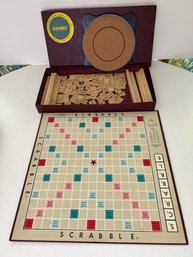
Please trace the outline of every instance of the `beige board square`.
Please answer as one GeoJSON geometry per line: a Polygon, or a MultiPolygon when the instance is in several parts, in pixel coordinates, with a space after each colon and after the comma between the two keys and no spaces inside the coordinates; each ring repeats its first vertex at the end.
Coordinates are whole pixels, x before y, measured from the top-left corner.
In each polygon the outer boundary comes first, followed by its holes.
{"type": "Polygon", "coordinates": [[[67,199],[71,199],[72,197],[72,190],[65,190],[64,193],[64,198],[67,199]]]}
{"type": "Polygon", "coordinates": [[[35,217],[36,213],[36,210],[34,209],[28,209],[27,216],[32,218],[35,217]]]}
{"type": "Polygon", "coordinates": [[[62,209],[61,212],[61,218],[64,219],[69,219],[69,208],[67,209],[62,209]]]}
{"type": "Polygon", "coordinates": [[[122,218],[123,213],[122,209],[115,209],[114,212],[114,220],[121,220],[122,218]]]}
{"type": "Polygon", "coordinates": [[[48,191],[47,192],[47,198],[50,199],[55,198],[55,190],[48,189],[50,190],[48,191]]]}
{"type": "Polygon", "coordinates": [[[143,231],[142,225],[141,221],[136,221],[138,220],[135,221],[134,219],[133,224],[133,231],[143,231]]]}
{"type": "Polygon", "coordinates": [[[44,219],[42,222],[42,229],[49,229],[51,225],[52,224],[51,219],[44,219]]]}
{"type": "Polygon", "coordinates": [[[105,225],[106,221],[105,223],[105,220],[97,220],[96,222],[96,226],[97,230],[104,230],[106,226],[105,225]]]}
{"type": "Polygon", "coordinates": [[[49,159],[47,159],[46,162],[46,166],[52,166],[53,164],[53,158],[49,159]]]}
{"type": "Polygon", "coordinates": [[[45,206],[45,200],[39,200],[37,204],[37,208],[44,208],[45,206]]]}
{"type": "Polygon", "coordinates": [[[133,219],[136,220],[140,220],[141,219],[141,215],[140,210],[133,210],[132,213],[133,219]]]}
{"type": "Polygon", "coordinates": [[[62,200],[63,203],[62,208],[65,209],[69,209],[71,205],[71,199],[66,199],[66,198],[62,200]]]}
{"type": "Polygon", "coordinates": [[[89,180],[90,182],[90,173],[86,174],[85,172],[83,175],[82,173],[82,181],[85,183],[82,184],[82,188],[85,188],[88,182],[89,180]]]}
{"type": "Polygon", "coordinates": [[[80,191],[83,183],[85,182],[83,181],[81,182],[74,182],[73,185],[73,191],[77,191],[78,193],[78,195],[80,191]]]}
{"type": "Polygon", "coordinates": [[[138,182],[138,187],[139,191],[144,190],[142,191],[146,190],[146,186],[145,182],[138,182]]]}
{"type": "Polygon", "coordinates": [[[66,180],[62,179],[58,178],[60,179],[58,180],[63,182],[58,182],[57,187],[58,190],[62,191],[66,188],[65,187],[64,181],[66,180]]]}
{"type": "Polygon", "coordinates": [[[148,175],[146,172],[145,174],[145,181],[146,183],[153,182],[154,181],[153,176],[154,175],[150,174],[148,175]]]}
{"type": "Polygon", "coordinates": [[[36,184],[37,182],[37,181],[42,182],[43,181],[42,177],[43,179],[43,174],[40,174],[39,171],[36,175],[36,184]]]}
{"type": "Polygon", "coordinates": [[[73,174],[70,172],[69,171],[66,175],[66,182],[72,182],[73,180],[74,174],[73,174]]]}
{"type": "Polygon", "coordinates": [[[113,176],[113,182],[118,182],[120,180],[121,174],[121,170],[118,166],[118,168],[114,169],[113,176]]]}
{"type": "Polygon", "coordinates": [[[129,180],[130,179],[126,179],[126,180],[123,181],[125,182],[122,182],[122,191],[130,191],[129,180]]]}
{"type": "Polygon", "coordinates": [[[83,192],[83,190],[81,190],[80,195],[80,199],[85,199],[85,200],[89,198],[88,196],[88,192],[89,191],[85,190],[85,187],[83,192]]]}
{"type": "Polygon", "coordinates": [[[44,153],[48,153],[49,151],[48,152],[49,147],[45,145],[42,147],[42,155],[44,153]]]}
{"type": "MultiPolygon", "coordinates": [[[[100,184],[100,188],[97,192],[97,199],[100,200],[105,199],[105,191],[103,190],[102,189],[100,184]]],[[[104,188],[103,187],[103,189],[104,189],[104,188]]]]}
{"type": "MultiPolygon", "coordinates": [[[[69,175],[71,179],[73,176],[74,170],[74,166],[71,166],[67,165],[67,167],[65,167],[66,180],[68,177],[69,175]]],[[[77,168],[78,168],[78,167],[77,166],[77,168]]]]}
{"type": "Polygon", "coordinates": [[[105,165],[105,157],[104,159],[100,158],[102,159],[98,159],[98,167],[104,167],[105,165]]]}
{"type": "Polygon", "coordinates": [[[86,229],[86,221],[84,220],[78,220],[78,227],[81,231],[82,230],[86,229]]]}
{"type": "Polygon", "coordinates": [[[122,204],[122,208],[125,210],[130,210],[131,209],[130,204],[130,199],[126,199],[124,200],[123,200],[122,204]]]}
{"type": "Polygon", "coordinates": [[[129,181],[129,177],[127,173],[126,175],[121,172],[121,181],[128,182],[129,181]]]}
{"type": "MultiPolygon", "coordinates": [[[[152,169],[151,167],[143,167],[143,170],[145,174],[149,174],[153,176],[152,169]]],[[[149,158],[149,157],[148,156],[148,158],[149,158]]]]}
{"type": "Polygon", "coordinates": [[[109,200],[110,195],[110,193],[112,197],[112,192],[111,191],[113,186],[112,182],[107,182],[104,184],[104,188],[107,193],[105,197],[107,197],[109,200]]]}
{"type": "Polygon", "coordinates": [[[98,184],[95,182],[94,183],[95,179],[94,181],[91,177],[89,185],[89,190],[94,191],[98,188],[98,184]]]}
{"type": "Polygon", "coordinates": [[[45,208],[44,213],[44,217],[45,219],[50,218],[52,217],[53,209],[54,208],[45,208]]]}
{"type": "Polygon", "coordinates": [[[106,220],[106,230],[113,230],[114,228],[114,221],[108,220],[106,220]]]}
{"type": "Polygon", "coordinates": [[[151,220],[159,220],[160,219],[159,214],[157,210],[151,210],[150,213],[151,220]]]}
{"type": "Polygon", "coordinates": [[[79,200],[71,200],[71,206],[69,206],[73,209],[78,209],[80,205],[79,202],[79,200]]]}
{"type": "Polygon", "coordinates": [[[138,159],[136,158],[141,159],[142,159],[142,153],[134,153],[134,158],[138,159]]]}
{"type": "Polygon", "coordinates": [[[56,199],[55,201],[54,208],[62,208],[63,204],[63,199],[59,199],[61,200],[56,199]]]}
{"type": "Polygon", "coordinates": [[[69,144],[69,140],[63,140],[62,142],[63,148],[63,152],[68,152],[66,153],[70,152],[69,144]]]}
{"type": "Polygon", "coordinates": [[[123,167],[119,167],[121,175],[122,174],[129,175],[128,172],[128,166],[121,166],[123,167]]]}
{"type": "MultiPolygon", "coordinates": [[[[37,172],[38,174],[42,174],[45,173],[45,167],[43,167],[39,166],[37,172]]],[[[49,166],[48,169],[50,170],[49,166]]],[[[42,158],[43,160],[43,157],[42,158]]],[[[46,157],[45,156],[45,158],[46,158],[46,157]]],[[[46,168],[47,168],[47,167],[46,166],[46,168]]]]}
{"type": "MultiPolygon", "coordinates": [[[[136,180],[136,174],[129,174],[129,180],[131,187],[134,183],[136,188],[137,185],[136,180]]],[[[130,166],[133,167],[133,166],[134,165],[130,166]]]]}
{"type": "Polygon", "coordinates": [[[44,191],[45,190],[41,190],[40,189],[39,194],[37,201],[39,199],[43,199],[47,198],[47,191],[46,190],[44,191]]]}
{"type": "Polygon", "coordinates": [[[122,202],[119,200],[120,201],[114,200],[114,209],[122,209],[122,202]]]}
{"type": "MultiPolygon", "coordinates": [[[[149,152],[148,149],[149,151],[147,144],[143,144],[141,147],[142,150],[142,154],[148,156],[149,156],[149,152]]],[[[140,143],[141,143],[141,142],[140,141],[140,143]]],[[[145,157],[145,156],[144,155],[144,157],[145,157]]]]}
{"type": "MultiPolygon", "coordinates": [[[[97,166],[90,166],[89,170],[91,171],[89,172],[91,176],[92,175],[97,173],[97,166]]],[[[89,175],[89,180],[91,180],[91,177],[89,175]]]]}
{"type": "Polygon", "coordinates": [[[87,214],[88,219],[92,219],[91,220],[96,218],[96,210],[89,210],[88,209],[87,214]]]}
{"type": "Polygon", "coordinates": [[[146,201],[140,199],[140,205],[141,209],[146,210],[150,209],[149,208],[149,203],[150,202],[146,201]]]}
{"type": "Polygon", "coordinates": [[[111,199],[112,199],[112,192],[110,191],[106,191],[105,195],[105,199],[108,199],[106,200],[111,199]]]}
{"type": "Polygon", "coordinates": [[[143,168],[142,163],[142,159],[141,158],[139,159],[135,159],[135,162],[136,166],[141,166],[139,167],[143,168]]]}
{"type": "Polygon", "coordinates": [[[78,227],[78,219],[70,219],[69,222],[69,229],[77,229],[78,227]]]}
{"type": "Polygon", "coordinates": [[[91,200],[89,200],[88,203],[88,208],[91,209],[96,209],[97,207],[97,203],[95,199],[91,200]]]}
{"type": "Polygon", "coordinates": [[[123,221],[119,220],[115,220],[114,223],[114,229],[119,230],[121,231],[123,228],[123,221]]]}
{"type": "Polygon", "coordinates": [[[112,200],[105,200],[105,209],[114,209],[114,201],[112,200]]]}
{"type": "Polygon", "coordinates": [[[96,218],[98,221],[98,219],[100,220],[103,219],[101,220],[105,219],[105,210],[103,209],[99,209],[97,210],[96,211],[96,218]]]}
{"type": "Polygon", "coordinates": [[[122,191],[118,190],[114,190],[114,195],[113,193],[114,199],[114,200],[118,200],[120,203],[120,201],[122,198],[122,191]]]}
{"type": "MultiPolygon", "coordinates": [[[[130,194],[131,194],[131,199],[134,200],[139,200],[139,195],[137,190],[134,191],[133,189],[130,194]]],[[[137,189],[137,187],[134,188],[137,189]]],[[[136,184],[131,184],[134,185],[136,184]]]]}
{"type": "Polygon", "coordinates": [[[51,176],[50,185],[51,183],[53,187],[53,183],[51,182],[54,182],[54,186],[58,181],[58,174],[57,173],[53,173],[51,176]]]}
{"type": "Polygon", "coordinates": [[[60,223],[60,227],[61,229],[65,229],[69,227],[68,226],[69,221],[66,219],[61,219],[60,223]]]}
{"type": "Polygon", "coordinates": [[[41,187],[42,182],[35,182],[33,188],[34,191],[39,190],[41,187]]]}
{"type": "Polygon", "coordinates": [[[59,219],[61,215],[62,210],[60,209],[54,209],[52,214],[52,218],[57,219],[59,219]]]}
{"type": "Polygon", "coordinates": [[[128,159],[128,166],[131,167],[133,166],[134,167],[136,163],[136,160],[134,159],[128,159]]]}
{"type": "Polygon", "coordinates": [[[89,179],[92,183],[93,180],[93,182],[97,180],[97,173],[96,175],[97,168],[95,168],[95,173],[91,173],[90,171],[89,179]]]}
{"type": "Polygon", "coordinates": [[[69,157],[68,162],[68,168],[70,166],[74,167],[75,165],[76,160],[74,159],[76,155],[75,154],[71,157],[69,157]]]}
{"type": "Polygon", "coordinates": [[[49,124],[48,122],[47,127],[46,133],[48,134],[52,132],[53,130],[53,124],[49,124]]]}
{"type": "Polygon", "coordinates": [[[100,186],[105,184],[103,183],[104,181],[104,174],[102,173],[98,173],[97,176],[98,176],[97,180],[99,184],[100,183],[99,187],[100,186]]]}
{"type": "Polygon", "coordinates": [[[112,167],[112,160],[110,159],[106,159],[106,155],[105,157],[104,164],[108,169],[108,167],[112,167]]]}
{"type": "Polygon", "coordinates": [[[33,229],[40,229],[42,227],[43,219],[42,218],[40,219],[35,219],[33,225],[33,229]]]}
{"type": "Polygon", "coordinates": [[[128,210],[124,210],[123,209],[122,214],[123,219],[132,219],[132,212],[128,210]]]}
{"type": "Polygon", "coordinates": [[[151,222],[149,221],[143,221],[142,224],[142,230],[145,231],[152,231],[152,229],[151,222]]]}
{"type": "Polygon", "coordinates": [[[87,208],[86,210],[82,209],[79,209],[79,219],[84,219],[82,220],[87,219],[87,214],[88,216],[87,208]]]}
{"type": "Polygon", "coordinates": [[[152,209],[157,210],[158,209],[157,202],[156,200],[149,200],[149,208],[152,209]]]}
{"type": "Polygon", "coordinates": [[[50,145],[50,141],[48,140],[44,140],[44,146],[50,145]]]}
{"type": "MultiPolygon", "coordinates": [[[[46,152],[45,153],[45,157],[46,159],[50,159],[51,160],[55,158],[55,153],[49,153],[48,151],[46,152]]],[[[47,162],[46,163],[47,165],[47,162]]]]}
{"type": "Polygon", "coordinates": [[[149,182],[149,183],[146,184],[146,189],[149,191],[151,191],[155,189],[154,183],[149,182]]]}
{"type": "Polygon", "coordinates": [[[140,191],[139,194],[139,198],[140,200],[144,200],[149,201],[148,199],[148,195],[146,190],[142,191],[140,191]]]}

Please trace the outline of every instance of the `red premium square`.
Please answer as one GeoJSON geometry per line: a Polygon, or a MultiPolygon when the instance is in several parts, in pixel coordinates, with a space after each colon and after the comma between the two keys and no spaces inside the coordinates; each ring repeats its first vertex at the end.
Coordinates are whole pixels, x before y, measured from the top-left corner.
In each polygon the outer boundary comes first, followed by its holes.
{"type": "Polygon", "coordinates": [[[152,231],[160,231],[161,229],[160,225],[160,221],[151,221],[152,231]]]}
{"type": "Polygon", "coordinates": [[[87,230],[95,230],[96,222],[96,220],[87,220],[87,230]]]}
{"type": "Polygon", "coordinates": [[[151,164],[150,159],[143,159],[143,165],[146,166],[150,166],[151,164]]]}
{"type": "Polygon", "coordinates": [[[24,224],[24,229],[31,229],[33,227],[33,223],[34,219],[28,218],[26,218],[24,224]]]}
{"type": "Polygon", "coordinates": [[[40,159],[38,163],[38,166],[45,166],[46,162],[46,160],[44,159],[40,159]]]}
{"type": "Polygon", "coordinates": [[[48,120],[48,122],[53,123],[54,121],[54,117],[49,117],[48,120]]]}
{"type": "Polygon", "coordinates": [[[98,122],[98,117],[93,117],[92,120],[92,122],[98,122]]]}
{"type": "Polygon", "coordinates": [[[141,122],[145,120],[144,119],[143,116],[137,116],[137,121],[141,122]]]}

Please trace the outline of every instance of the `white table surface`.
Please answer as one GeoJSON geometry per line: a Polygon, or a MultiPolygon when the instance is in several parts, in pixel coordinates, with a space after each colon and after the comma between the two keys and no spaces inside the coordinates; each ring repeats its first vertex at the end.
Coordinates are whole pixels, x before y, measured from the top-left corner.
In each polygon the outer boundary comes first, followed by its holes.
{"type": "Polygon", "coordinates": [[[161,118],[171,161],[178,193],[184,217],[188,237],[189,241],[189,245],[148,245],[116,244],[68,243],[17,242],[10,242],[9,238],[26,173],[41,115],[36,111],[35,102],[46,65],[41,65],[29,66],[10,73],[0,78],[0,256],[3,257],[24,257],[39,256],[44,257],[71,256],[82,256],[86,257],[103,256],[127,256],[144,257],[159,256],[193,257],[193,74],[179,68],[158,62],[152,62],[151,72],[157,98],[157,102],[156,109],[160,111],[161,118]]]}

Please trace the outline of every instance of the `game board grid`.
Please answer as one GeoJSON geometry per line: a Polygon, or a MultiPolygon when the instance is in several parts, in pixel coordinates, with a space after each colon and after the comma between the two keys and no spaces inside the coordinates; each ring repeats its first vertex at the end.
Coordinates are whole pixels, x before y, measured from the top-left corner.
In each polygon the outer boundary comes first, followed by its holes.
{"type": "MultiPolygon", "coordinates": [[[[111,142],[112,140],[112,134],[111,136],[111,142]]],[[[53,133],[52,132],[52,134],[53,134],[53,133]]],[[[119,151],[119,153],[120,153],[120,152],[119,151]]],[[[47,156],[46,155],[46,157],[47,157],[47,156]]],[[[52,166],[52,165],[51,164],[51,166],[52,166]]],[[[113,174],[114,174],[114,173],[113,172],[113,174]]],[[[119,173],[119,175],[120,175],[120,174],[119,173]]],[[[121,179],[120,178],[120,180],[121,180],[121,179]]],[[[105,190],[106,190],[106,189],[105,188],[105,190]]],[[[72,203],[72,200],[71,201],[72,203]]],[[[122,208],[121,207],[121,209],[122,209],[122,208]]]]}

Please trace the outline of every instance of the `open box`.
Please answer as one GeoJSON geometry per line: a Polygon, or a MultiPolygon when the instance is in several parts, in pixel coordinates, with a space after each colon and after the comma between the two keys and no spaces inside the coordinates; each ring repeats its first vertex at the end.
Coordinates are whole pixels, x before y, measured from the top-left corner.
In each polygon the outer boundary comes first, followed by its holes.
{"type": "MultiPolygon", "coordinates": [[[[150,73],[149,68],[151,66],[154,30],[156,10],[156,5],[143,6],[95,8],[77,9],[51,10],[42,12],[42,17],[50,64],[50,68],[46,69],[41,85],[37,99],[36,106],[39,112],[76,112],[111,111],[135,111],[154,110],[156,102],[156,98],[150,73]],[[105,102],[105,104],[58,104],[49,103],[45,104],[42,100],[45,91],[47,79],[54,73],[58,75],[67,77],[73,74],[112,74],[125,73],[126,69],[134,73],[138,72],[142,67],[153,99],[147,102],[133,102],[128,86],[126,86],[125,93],[121,103],[111,104],[105,102]],[[135,37],[134,48],[130,57],[125,63],[116,69],[102,70],[96,65],[92,66],[85,53],[84,43],[85,34],[90,25],[97,18],[110,15],[120,17],[131,27],[135,37]]],[[[107,53],[110,48],[114,50],[117,46],[116,34],[112,41],[111,47],[103,46],[107,53]],[[112,45],[114,41],[116,45],[112,45]]],[[[123,42],[127,47],[126,42],[124,37],[123,42]]],[[[113,31],[109,32],[111,36],[113,31]]],[[[105,45],[100,41],[101,45],[105,45]]],[[[103,28],[106,27],[105,23],[103,28]]]]}

